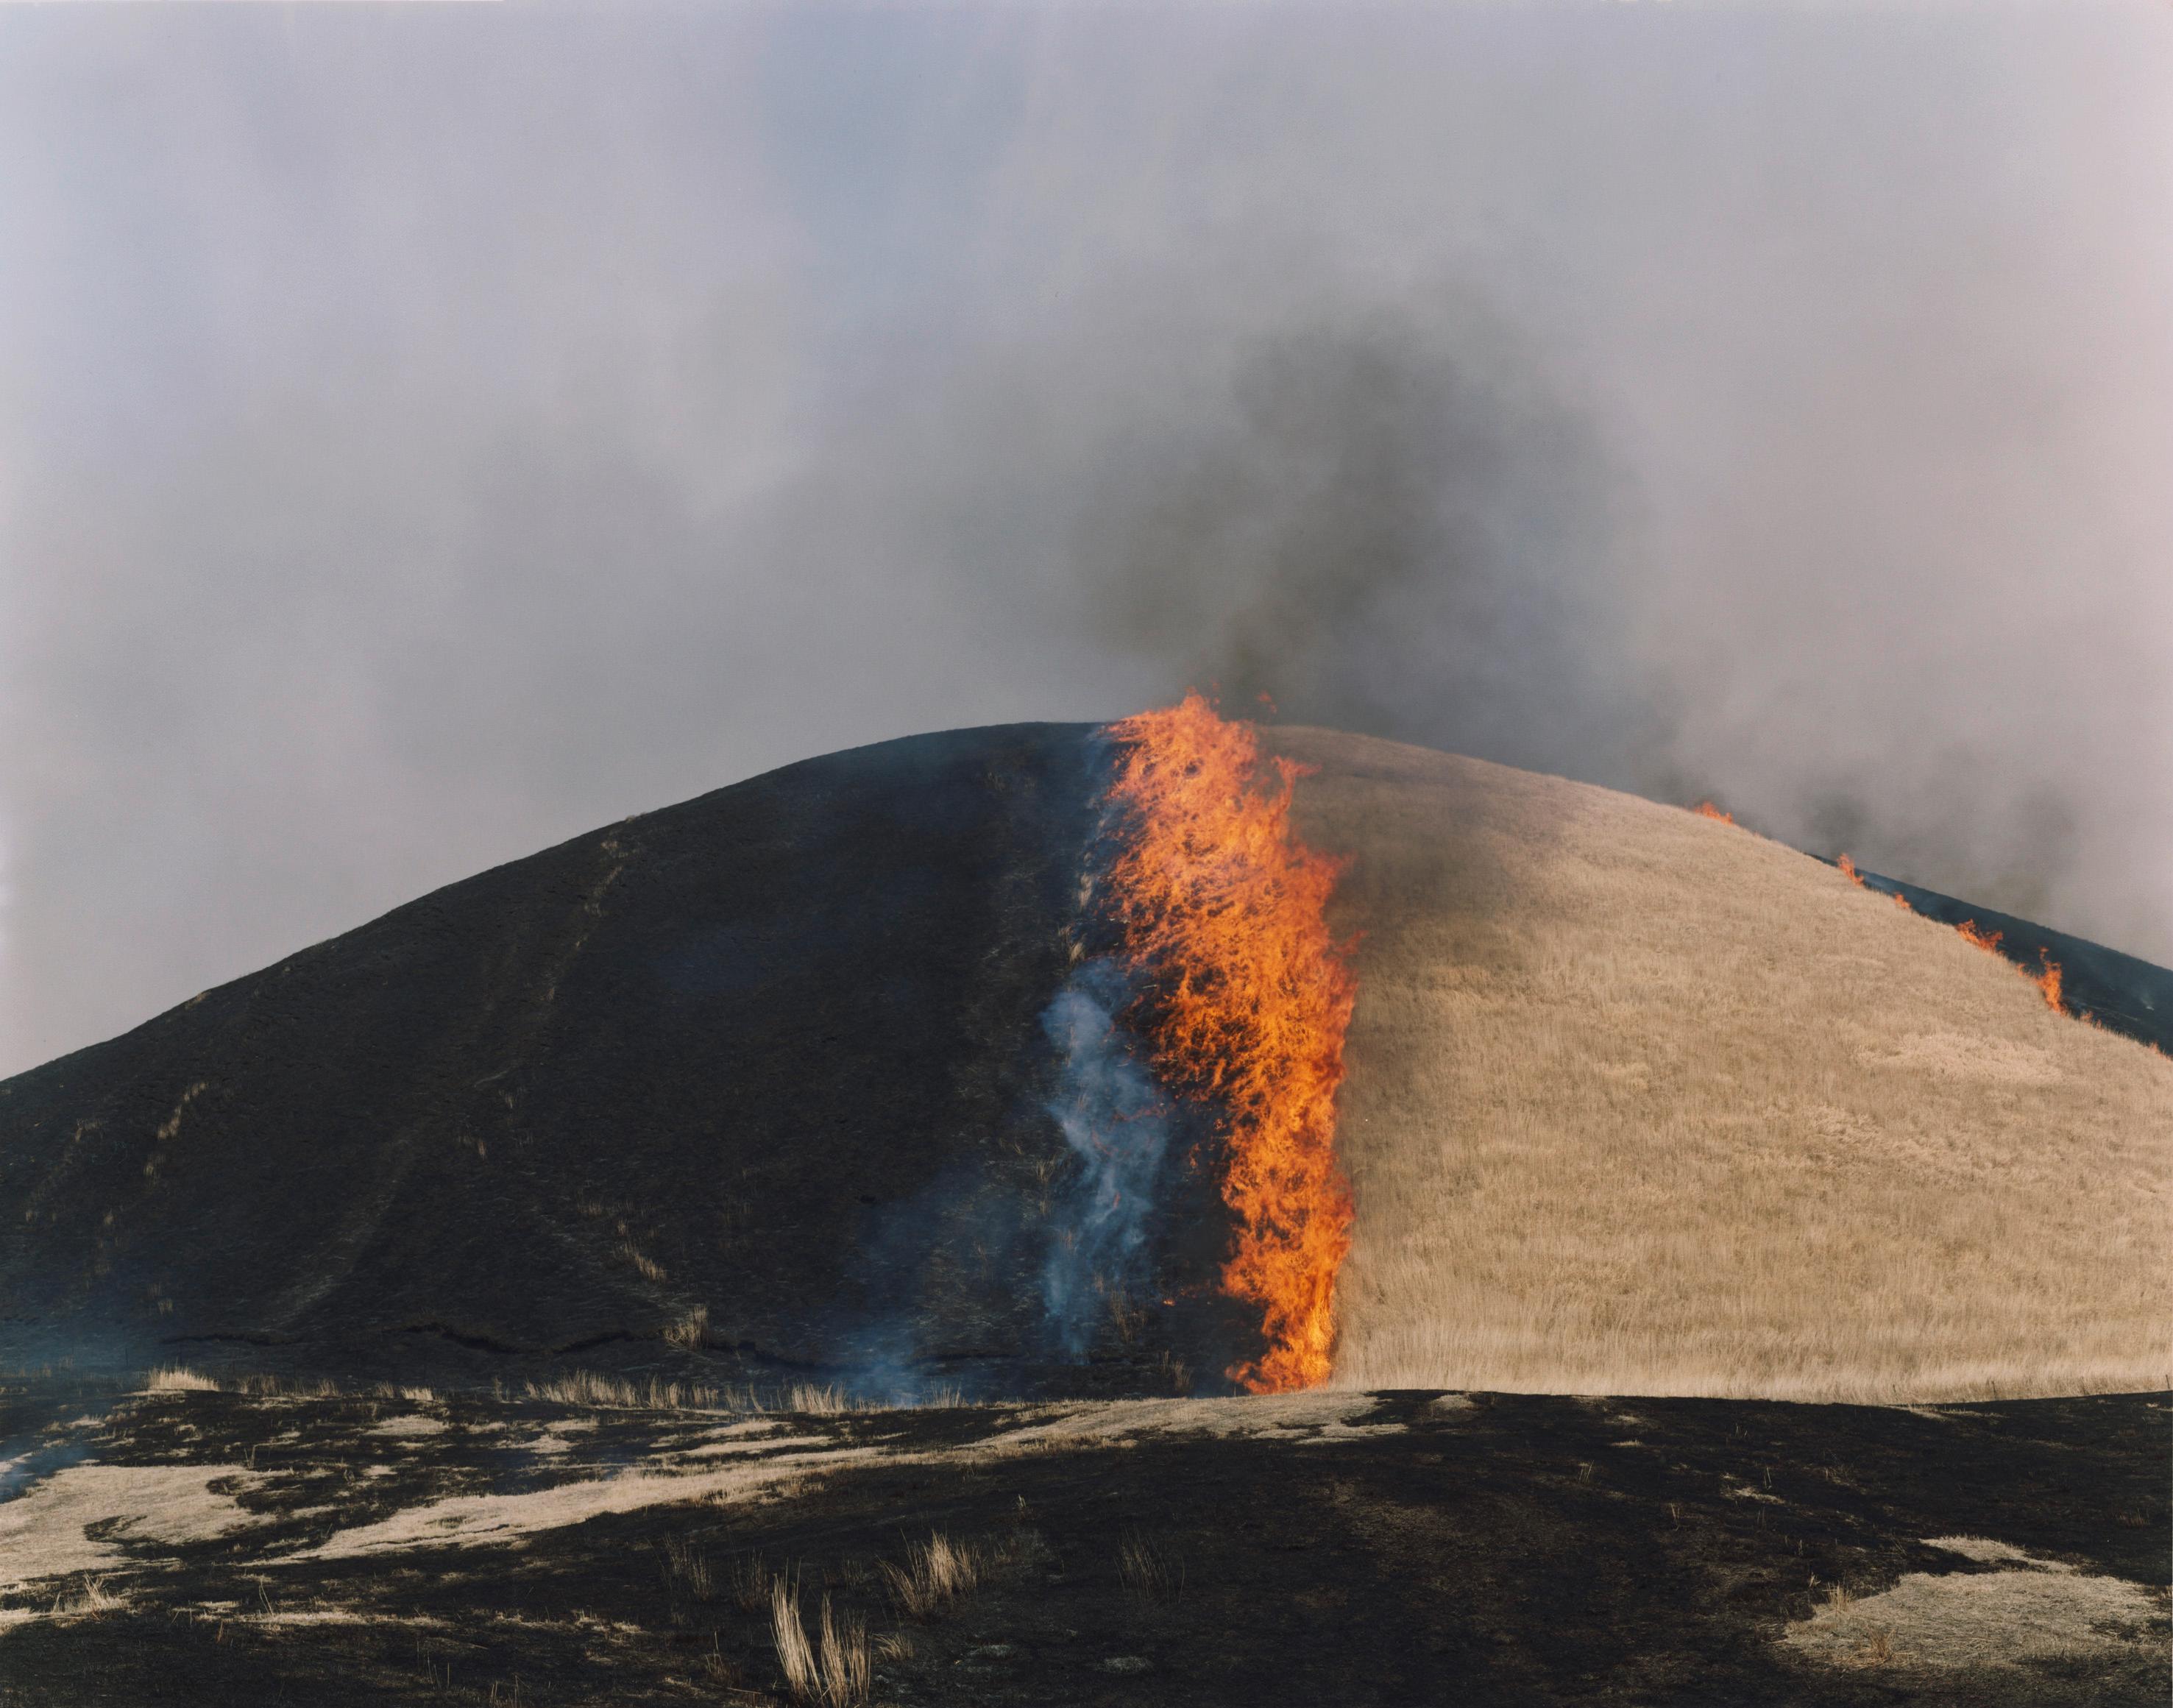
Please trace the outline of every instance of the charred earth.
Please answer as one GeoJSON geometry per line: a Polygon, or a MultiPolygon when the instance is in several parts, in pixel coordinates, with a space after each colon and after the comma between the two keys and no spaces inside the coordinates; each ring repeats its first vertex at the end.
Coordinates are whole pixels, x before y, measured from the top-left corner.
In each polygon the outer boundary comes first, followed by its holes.
{"type": "MultiPolygon", "coordinates": [[[[274,1396],[177,1390],[111,1403],[45,1391],[73,1409],[37,1438],[48,1458],[34,1487],[0,1508],[0,1566],[42,1572],[35,1598],[0,1588],[0,1705],[30,1705],[786,1702],[819,1697],[793,1690],[773,1598],[782,1581],[810,1633],[827,1602],[837,1631],[866,1655],[872,1701],[999,1705],[1276,1704],[2145,1705],[2166,1700],[2165,1403],[2117,1396],[1913,1409],[1712,1400],[1354,1393],[882,1412],[748,1414],[655,1408],[634,1397],[274,1396]],[[942,1593],[925,1580],[931,1544],[962,1565],[942,1593]]],[[[21,1425],[28,1398],[19,1383],[0,1402],[21,1425]]]]}

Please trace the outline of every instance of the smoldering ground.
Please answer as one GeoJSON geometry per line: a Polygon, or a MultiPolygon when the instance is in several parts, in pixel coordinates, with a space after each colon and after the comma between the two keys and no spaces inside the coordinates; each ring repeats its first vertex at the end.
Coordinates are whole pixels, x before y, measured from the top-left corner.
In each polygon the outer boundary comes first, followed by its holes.
{"type": "Polygon", "coordinates": [[[1227,699],[1685,800],[1710,793],[1771,834],[2156,957],[2173,960],[2172,515],[2159,466],[2173,407],[2170,16],[2161,8],[1960,16],[1568,7],[1309,16],[1293,12],[555,13],[511,8],[6,8],[0,139],[3,615],[0,1068],[26,1067],[492,862],[800,756],[912,730],[1033,717],[1103,719],[1211,682],[1227,699]]]}

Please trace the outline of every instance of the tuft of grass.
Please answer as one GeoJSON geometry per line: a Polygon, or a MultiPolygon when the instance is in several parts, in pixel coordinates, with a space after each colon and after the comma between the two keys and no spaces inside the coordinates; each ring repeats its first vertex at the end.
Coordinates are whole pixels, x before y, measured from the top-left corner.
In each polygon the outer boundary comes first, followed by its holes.
{"type": "Polygon", "coordinates": [[[689,1538],[668,1538],[664,1544],[666,1585],[681,1584],[698,1601],[708,1602],[714,1598],[715,1585],[707,1560],[689,1538]]]}
{"type": "Polygon", "coordinates": [[[868,1700],[871,1682],[871,1667],[865,1625],[857,1617],[847,1615],[833,1622],[830,1598],[826,1593],[821,1600],[819,1619],[819,1657],[822,1672],[823,1702],[830,1708],[856,1708],[868,1700]]]}
{"type": "Polygon", "coordinates": [[[893,1598],[903,1612],[916,1619],[930,1619],[947,1609],[953,1602],[970,1593],[981,1580],[983,1564],[979,1549],[951,1541],[940,1532],[932,1532],[926,1543],[909,1543],[907,1564],[902,1567],[888,1560],[879,1563],[893,1598]]]}
{"type": "Polygon", "coordinates": [[[910,1631],[900,1630],[884,1633],[873,1641],[873,1649],[876,1656],[887,1662],[898,1663],[910,1661],[915,1654],[915,1641],[910,1631]]]}
{"type": "Polygon", "coordinates": [[[595,1408],[663,1411],[759,1411],[750,1393],[740,1394],[697,1384],[653,1380],[641,1384],[587,1370],[577,1370],[524,1385],[526,1398],[595,1408]]]}
{"type": "MultiPolygon", "coordinates": [[[[340,1397],[344,1391],[334,1378],[283,1377],[265,1374],[254,1374],[242,1377],[236,1385],[236,1391],[251,1396],[267,1398],[326,1398],[340,1397]]],[[[401,1397],[429,1401],[435,1397],[428,1388],[396,1388],[385,1383],[377,1391],[385,1397],[401,1397]]]]}
{"type": "Polygon", "coordinates": [[[663,1337],[666,1343],[689,1350],[698,1350],[704,1343],[707,1332],[709,1318],[709,1307],[704,1304],[695,1307],[664,1328],[663,1337]]]}
{"type": "Polygon", "coordinates": [[[127,1606],[126,1598],[106,1591],[106,1579],[85,1576],[73,1597],[64,1592],[57,1598],[51,1609],[52,1616],[64,1618],[87,1617],[95,1618],[108,1613],[123,1610],[127,1606]]]}
{"type": "Polygon", "coordinates": [[[1894,1665],[1905,1657],[1894,1647],[1891,1629],[1881,1626],[1873,1629],[1847,1658],[1851,1664],[1865,1668],[1884,1668],[1894,1665]]]}
{"type": "Polygon", "coordinates": [[[1174,1600],[1181,1594],[1185,1579],[1182,1559],[1167,1544],[1136,1530],[1128,1533],[1120,1544],[1119,1560],[1120,1575],[1129,1596],[1140,1604],[1174,1600]]]}
{"type": "Polygon", "coordinates": [[[871,1563],[865,1558],[856,1555],[845,1557],[833,1569],[825,1571],[826,1581],[834,1581],[847,1587],[860,1588],[867,1586],[876,1576],[871,1563]]]}
{"type": "Polygon", "coordinates": [[[806,1700],[818,1688],[819,1674],[814,1652],[806,1635],[799,1611],[796,1587],[782,1574],[770,1580],[768,1595],[773,1643],[788,1688],[795,1697],[806,1700]]]}
{"type": "Polygon", "coordinates": [[[798,1383],[788,1387],[780,1397],[778,1409],[787,1412],[831,1415],[842,1414],[854,1409],[837,1386],[798,1383]]]}
{"type": "Polygon", "coordinates": [[[857,1618],[835,1616],[828,1594],[821,1597],[817,1637],[811,1642],[800,1614],[796,1585],[785,1575],[770,1580],[769,1601],[773,1640],[788,1689],[796,1700],[821,1704],[825,1708],[856,1708],[867,1701],[871,1684],[871,1654],[864,1625],[857,1618]]]}
{"type": "Polygon", "coordinates": [[[940,1384],[925,1391],[907,1403],[910,1409],[969,1409],[973,1404],[965,1398],[962,1387],[956,1384],[940,1384]]]}
{"type": "Polygon", "coordinates": [[[215,1379],[179,1365],[156,1368],[147,1376],[142,1392],[148,1393],[184,1392],[220,1392],[221,1386],[215,1379]]]}
{"type": "Polygon", "coordinates": [[[438,1398],[435,1391],[429,1387],[396,1384],[383,1382],[369,1390],[373,1397],[388,1399],[397,1399],[416,1404],[432,1404],[438,1398]]]}
{"type": "MultiPolygon", "coordinates": [[[[263,1373],[251,1373],[223,1380],[179,1366],[157,1367],[147,1376],[142,1392],[148,1393],[183,1392],[222,1392],[260,1398],[339,1398],[347,1391],[331,1377],[283,1377],[263,1373]]],[[[380,1397],[427,1402],[436,1398],[431,1389],[380,1384],[373,1391],[380,1397]]]]}
{"type": "Polygon", "coordinates": [[[627,1261],[647,1280],[655,1285],[661,1285],[668,1280],[668,1271],[638,1248],[630,1239],[622,1241],[617,1248],[618,1254],[627,1261]]]}
{"type": "Polygon", "coordinates": [[[758,1553],[741,1556],[734,1562],[731,1577],[732,1600],[742,1612],[758,1614],[770,1603],[772,1579],[763,1556],[758,1553]]]}

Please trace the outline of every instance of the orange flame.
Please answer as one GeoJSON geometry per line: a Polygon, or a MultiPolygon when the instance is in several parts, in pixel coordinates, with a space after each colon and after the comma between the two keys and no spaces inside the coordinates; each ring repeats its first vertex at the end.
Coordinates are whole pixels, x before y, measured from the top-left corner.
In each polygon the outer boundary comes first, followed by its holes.
{"type": "Polygon", "coordinates": [[[1733,825],[1735,822],[1732,815],[1719,809],[1708,799],[1700,802],[1692,810],[1696,815],[1722,822],[1733,825]]]}
{"type": "Polygon", "coordinates": [[[2049,960],[2049,950],[2040,947],[2041,972],[2033,974],[2025,967],[2020,969],[2026,978],[2039,989],[2049,1007],[2057,1011],[2063,1011],[2062,998],[2062,972],[2059,963],[2049,960]]]}
{"type": "MultiPolygon", "coordinates": [[[[2057,1012],[2065,1012],[2062,999],[2062,972],[2060,963],[2050,961],[2049,950],[2041,946],[2039,953],[2041,968],[2034,973],[2025,966],[2017,966],[2017,971],[2041,993],[2048,1007],[2057,1012]]],[[[1966,919],[1956,929],[1965,940],[1987,952],[1997,952],[2003,934],[1996,931],[1987,934],[1979,929],[1973,919],[1966,919]]]]}
{"type": "Polygon", "coordinates": [[[1848,854],[1843,853],[1838,857],[1837,865],[1839,870],[1853,884],[1859,887],[1864,887],[1864,880],[1848,854]]]}
{"type": "Polygon", "coordinates": [[[1106,881],[1127,957],[1149,971],[1151,993],[1140,1003],[1159,1075],[1170,1087],[1217,1098],[1225,1113],[1228,1157],[1221,1193],[1238,1222],[1235,1247],[1221,1274],[1225,1291],[1262,1308],[1265,1354],[1227,1372],[1253,1393],[1285,1392],[1314,1386],[1329,1376],[1335,1339],[1334,1285],[1351,1242],[1353,1201],[1335,1155],[1335,1102],[1356,983],[1325,924],[1324,908],[1345,862],[1305,849],[1289,825],[1295,781],[1307,768],[1278,757],[1265,779],[1254,726],[1223,718],[1196,692],[1175,707],[1138,714],[1112,725],[1123,759],[1108,795],[1128,832],[1106,881]]]}

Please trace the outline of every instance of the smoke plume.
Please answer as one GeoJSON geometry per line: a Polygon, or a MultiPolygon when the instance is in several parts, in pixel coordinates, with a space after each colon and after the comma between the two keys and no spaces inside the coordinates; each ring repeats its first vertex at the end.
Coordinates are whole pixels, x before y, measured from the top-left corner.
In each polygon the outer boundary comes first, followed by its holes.
{"type": "Polygon", "coordinates": [[[1084,1356],[1115,1304],[1138,1295],[1147,1270],[1147,1238],[1157,1182],[1172,1134],[1172,1113],[1119,1020],[1131,995],[1125,972],[1112,957],[1097,956],[1081,963],[1043,1015],[1043,1031],[1058,1053],[1059,1092],[1048,1107],[1076,1159],[1076,1169],[1051,1219],[1051,1243],[1043,1275],[1044,1304],[1056,1347],[1067,1358],[1084,1356]]]}
{"type": "Polygon", "coordinates": [[[1655,691],[1615,649],[1626,612],[1631,552],[1606,459],[1588,421],[1547,392],[1545,374],[1510,326],[1452,308],[1432,317],[1355,304],[1339,315],[1240,348],[1208,407],[1178,428],[1149,431],[1113,455],[1076,543],[1077,581],[1097,632],[1113,644],[1155,659],[1170,680],[1216,687],[1234,712],[1266,698],[1284,719],[1399,736],[1529,767],[1628,783],[1669,733],[1655,691]]]}
{"type": "Polygon", "coordinates": [[[1711,795],[1771,835],[2173,962],[2173,13],[2164,8],[1558,7],[1305,8],[0,8],[0,1072],[77,1048],[475,869],[799,757],[911,730],[1032,717],[1102,721],[1186,689],[1676,799],[1711,795]]]}

